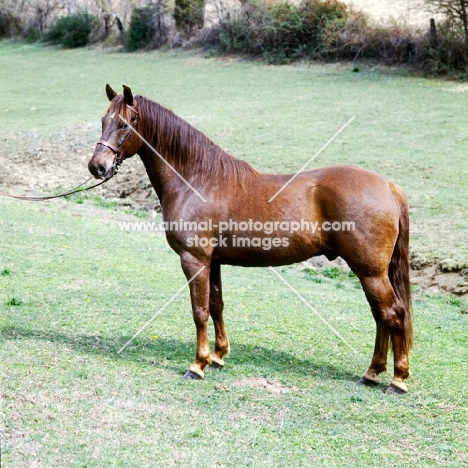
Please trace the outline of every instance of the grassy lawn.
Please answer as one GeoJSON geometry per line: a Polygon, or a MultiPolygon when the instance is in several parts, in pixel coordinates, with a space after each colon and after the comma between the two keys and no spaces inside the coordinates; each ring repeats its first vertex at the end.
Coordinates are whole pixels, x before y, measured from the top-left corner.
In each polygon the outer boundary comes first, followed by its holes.
{"type": "Polygon", "coordinates": [[[306,297],[359,352],[355,355],[320,322],[268,269],[224,268],[226,319],[233,349],[225,370],[208,372],[204,382],[183,381],[182,377],[194,354],[194,333],[187,290],[120,355],[116,351],[185,283],[177,259],[160,234],[120,232],[117,215],[111,211],[64,203],[38,205],[0,202],[1,245],[0,285],[2,386],[5,466],[30,466],[34,460],[42,466],[353,466],[422,465],[457,466],[468,463],[466,440],[468,389],[466,376],[468,323],[455,300],[421,294],[415,295],[416,345],[412,360],[414,378],[409,381],[410,393],[400,399],[382,394],[390,375],[375,389],[356,387],[355,382],[368,365],[373,347],[374,325],[362,291],[351,278],[332,279],[299,271],[296,267],[282,268],[283,276],[306,297]],[[256,388],[261,377],[273,380],[273,388],[256,388]]]}
{"type": "MultiPolygon", "coordinates": [[[[362,291],[352,277],[308,273],[293,265],[279,271],[358,351],[356,355],[322,324],[268,269],[223,268],[227,324],[232,350],[224,371],[209,371],[203,383],[181,379],[194,357],[195,337],[187,289],[121,355],[116,352],[185,282],[178,260],[159,233],[120,232],[118,221],[137,219],[104,202],[101,207],[61,201],[37,205],[0,199],[0,343],[2,412],[2,459],[6,467],[174,466],[189,467],[292,466],[468,466],[466,435],[468,424],[468,323],[463,300],[414,291],[415,338],[409,394],[399,399],[382,394],[392,375],[385,376],[381,385],[371,390],[354,384],[367,367],[373,350],[374,324],[362,291]]],[[[57,153],[42,156],[53,167],[55,158],[79,154],[83,164],[70,166],[70,180],[84,180],[87,171],[85,163],[100,135],[100,118],[107,104],[103,88],[107,81],[115,88],[123,83],[175,110],[228,150],[267,172],[293,172],[308,160],[353,114],[358,118],[311,166],[351,163],[376,170],[400,184],[410,197],[413,227],[412,252],[422,262],[435,258],[460,266],[468,263],[468,228],[466,220],[468,178],[466,109],[468,104],[468,85],[410,78],[371,70],[353,74],[347,66],[300,65],[279,67],[227,60],[219,61],[185,53],[119,54],[96,50],[66,51],[20,44],[0,43],[2,100],[0,135],[0,154],[34,159],[45,143],[58,146],[57,153]]],[[[7,171],[15,178],[14,164],[7,171]]]]}

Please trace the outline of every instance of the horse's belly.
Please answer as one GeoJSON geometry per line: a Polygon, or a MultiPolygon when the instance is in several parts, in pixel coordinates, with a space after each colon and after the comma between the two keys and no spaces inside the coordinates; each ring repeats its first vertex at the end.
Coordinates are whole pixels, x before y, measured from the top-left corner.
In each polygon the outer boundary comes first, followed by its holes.
{"type": "Polygon", "coordinates": [[[278,236],[266,237],[244,236],[238,235],[229,237],[223,239],[219,239],[220,246],[216,248],[213,253],[213,258],[223,264],[250,267],[256,266],[260,267],[286,265],[303,261],[319,253],[322,249],[319,247],[321,243],[317,236],[312,235],[308,236],[278,236]]]}

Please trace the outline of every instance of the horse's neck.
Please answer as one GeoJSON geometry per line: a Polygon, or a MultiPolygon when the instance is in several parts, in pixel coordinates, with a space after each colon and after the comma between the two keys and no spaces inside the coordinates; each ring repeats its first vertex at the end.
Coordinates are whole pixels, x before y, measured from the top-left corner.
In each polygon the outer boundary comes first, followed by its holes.
{"type": "Polygon", "coordinates": [[[259,173],[245,162],[231,156],[210,140],[201,132],[191,126],[181,118],[162,108],[157,119],[152,121],[145,129],[148,134],[142,134],[151,146],[145,145],[140,154],[151,182],[161,202],[168,190],[173,193],[185,188],[187,181],[195,188],[201,191],[206,187],[221,184],[225,190],[229,184],[232,188],[235,193],[239,188],[243,189],[245,181],[249,178],[259,173]]]}
{"type": "Polygon", "coordinates": [[[169,185],[174,182],[174,177],[175,173],[171,173],[168,167],[161,161],[152,148],[145,148],[139,152],[140,157],[145,167],[149,179],[160,201],[162,200],[164,193],[169,185]]]}

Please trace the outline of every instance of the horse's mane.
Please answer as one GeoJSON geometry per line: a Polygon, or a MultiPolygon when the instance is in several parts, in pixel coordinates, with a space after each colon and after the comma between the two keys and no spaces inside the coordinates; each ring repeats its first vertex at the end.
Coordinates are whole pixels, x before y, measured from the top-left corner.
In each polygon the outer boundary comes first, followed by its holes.
{"type": "MultiPolygon", "coordinates": [[[[247,174],[256,175],[260,173],[248,163],[233,156],[228,153],[212,141],[202,132],[198,130],[182,118],[176,115],[172,111],[153,101],[137,94],[135,98],[135,106],[138,111],[138,129],[148,142],[154,145],[155,149],[186,179],[196,177],[200,182],[212,177],[220,177],[222,182],[233,181],[243,188],[247,174]]],[[[125,112],[125,104],[123,98],[113,101],[112,106],[117,105],[117,112],[125,112]]]]}

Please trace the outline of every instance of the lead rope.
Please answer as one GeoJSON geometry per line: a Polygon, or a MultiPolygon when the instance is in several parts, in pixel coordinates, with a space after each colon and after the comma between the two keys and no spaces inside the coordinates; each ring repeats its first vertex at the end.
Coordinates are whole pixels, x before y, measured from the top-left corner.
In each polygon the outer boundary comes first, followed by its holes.
{"type": "Polygon", "coordinates": [[[72,195],[72,194],[89,190],[99,186],[110,180],[114,176],[117,171],[113,170],[111,176],[100,182],[91,186],[82,188],[84,185],[90,181],[94,177],[92,176],[82,183],[74,188],[60,193],[55,195],[46,196],[40,197],[24,196],[18,195],[14,195],[0,191],[0,196],[21,200],[30,201],[44,201],[67,196],[72,195]]]}

